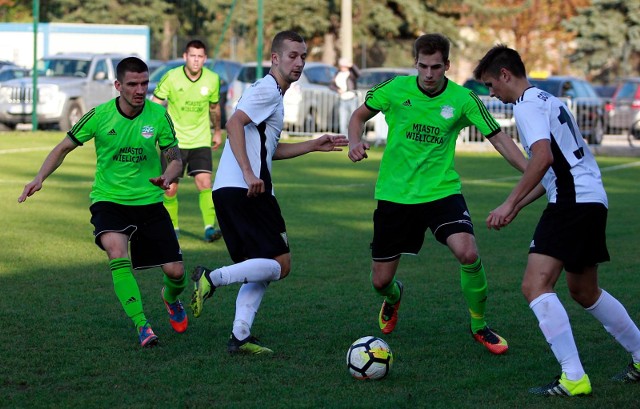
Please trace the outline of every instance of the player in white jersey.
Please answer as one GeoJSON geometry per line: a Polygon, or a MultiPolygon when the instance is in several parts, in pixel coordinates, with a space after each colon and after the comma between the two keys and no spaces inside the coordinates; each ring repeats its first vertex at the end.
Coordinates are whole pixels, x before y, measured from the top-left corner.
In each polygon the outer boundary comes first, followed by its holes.
{"type": "Polygon", "coordinates": [[[529,156],[529,162],[522,177],[504,203],[489,213],[487,227],[498,230],[510,224],[522,208],[547,192],[548,202],[535,231],[522,284],[522,291],[537,319],[541,330],[562,368],[562,375],[548,385],[530,389],[531,393],[548,396],[559,395],[570,396],[589,395],[593,388],[580,360],[567,313],[554,291],[555,284],[564,268],[571,297],[600,322],[604,327],[631,355],[632,361],[623,371],[613,377],[617,381],[640,383],[640,332],[621,303],[598,285],[598,263],[609,261],[606,240],[607,198],[601,179],[599,168],[568,108],[557,98],[531,85],[526,76],[526,70],[518,52],[503,45],[496,45],[482,58],[474,71],[475,78],[480,80],[490,89],[490,93],[505,103],[514,103],[514,114],[523,146],[529,156]]]}
{"type": "Polygon", "coordinates": [[[302,37],[293,31],[283,31],[274,37],[271,49],[271,68],[268,75],[258,81],[245,91],[227,125],[227,141],[222,154],[213,188],[213,200],[217,210],[218,220],[231,258],[235,264],[211,270],[202,266],[197,266],[192,278],[196,283],[191,305],[195,318],[200,316],[204,302],[219,287],[237,283],[241,284],[236,301],[236,311],[232,331],[227,346],[230,353],[260,354],[273,352],[251,335],[251,327],[264,294],[269,283],[285,278],[290,272],[291,259],[285,223],[274,193],[271,177],[272,158],[278,160],[291,158],[315,151],[337,151],[348,144],[346,137],[337,135],[325,135],[304,142],[279,144],[284,118],[283,96],[291,84],[299,79],[307,57],[307,47],[302,37]]]}

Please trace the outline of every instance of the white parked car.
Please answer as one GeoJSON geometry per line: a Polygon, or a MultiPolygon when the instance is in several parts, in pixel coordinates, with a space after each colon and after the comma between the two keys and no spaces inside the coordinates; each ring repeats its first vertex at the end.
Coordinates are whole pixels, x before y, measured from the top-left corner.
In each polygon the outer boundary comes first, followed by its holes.
{"type": "MultiPolygon", "coordinates": [[[[317,62],[307,62],[299,80],[293,83],[284,95],[284,119],[286,130],[293,134],[306,134],[323,131],[329,131],[337,129],[337,109],[338,95],[329,88],[337,69],[331,65],[317,62]]],[[[256,62],[244,63],[229,84],[225,108],[227,117],[231,116],[244,90],[257,80],[257,66],[256,62]]],[[[270,68],[270,62],[263,62],[263,76],[267,74],[270,68]]]]}

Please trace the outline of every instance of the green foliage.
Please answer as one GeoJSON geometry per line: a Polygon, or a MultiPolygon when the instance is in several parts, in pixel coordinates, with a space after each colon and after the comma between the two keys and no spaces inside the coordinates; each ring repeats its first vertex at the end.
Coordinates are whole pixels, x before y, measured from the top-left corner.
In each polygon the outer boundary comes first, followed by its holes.
{"type": "Polygon", "coordinates": [[[0,0],[0,22],[26,22],[31,21],[32,11],[32,2],[24,0],[23,1],[17,0],[0,0]]]}
{"type": "MultiPolygon", "coordinates": [[[[571,301],[562,278],[556,288],[569,313],[582,360],[592,380],[595,395],[581,400],[530,397],[526,388],[550,381],[560,371],[519,289],[531,233],[545,203],[539,202],[521,212],[513,225],[499,232],[484,229],[484,216],[507,196],[518,175],[494,153],[459,153],[456,163],[463,180],[463,189],[476,225],[476,235],[489,279],[489,322],[510,341],[511,350],[505,356],[492,356],[468,335],[468,316],[460,293],[457,266],[448,250],[428,235],[419,257],[403,256],[399,272],[406,289],[398,328],[385,338],[396,357],[390,376],[381,382],[358,382],[348,375],[344,357],[351,342],[362,335],[379,335],[376,318],[381,301],[373,292],[369,279],[374,184],[383,149],[373,148],[367,161],[353,165],[343,152],[319,153],[274,163],[274,185],[285,217],[293,254],[293,268],[289,277],[270,286],[254,326],[254,334],[275,351],[274,357],[228,356],[225,346],[232,324],[237,287],[220,288],[185,334],[172,333],[160,298],[161,274],[157,268],[137,273],[146,312],[162,345],[153,350],[141,350],[134,331],[115,297],[105,255],[93,243],[88,207],[95,158],[91,144],[72,152],[61,167],[44,183],[44,188],[22,204],[15,202],[23,187],[34,176],[48,151],[63,137],[63,133],[1,133],[0,137],[0,212],[4,224],[0,232],[0,343],[3,347],[0,375],[0,407],[5,408],[346,408],[475,408],[479,405],[495,408],[616,408],[637,406],[637,386],[613,383],[608,378],[628,364],[629,356],[588,313],[571,301]]],[[[610,202],[608,241],[612,262],[601,265],[600,284],[620,300],[638,323],[639,300],[637,232],[640,228],[636,205],[640,200],[638,166],[636,158],[598,157],[610,202]]],[[[200,263],[215,267],[230,262],[223,243],[202,243],[196,189],[188,178],[181,187],[181,243],[187,270],[200,263]]]]}
{"type": "Polygon", "coordinates": [[[640,3],[636,0],[594,0],[591,6],[581,9],[578,15],[566,22],[565,27],[576,34],[577,49],[571,57],[571,62],[582,69],[591,76],[609,82],[621,76],[628,76],[638,72],[640,65],[640,3]]]}

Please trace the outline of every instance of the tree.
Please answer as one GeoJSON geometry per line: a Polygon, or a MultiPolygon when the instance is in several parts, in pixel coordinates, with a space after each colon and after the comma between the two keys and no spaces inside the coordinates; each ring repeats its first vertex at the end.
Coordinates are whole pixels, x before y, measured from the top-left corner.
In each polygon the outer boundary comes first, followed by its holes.
{"type": "Polygon", "coordinates": [[[602,82],[609,83],[621,76],[627,76],[638,73],[640,69],[640,2],[636,0],[594,0],[591,5],[580,10],[579,14],[566,23],[567,29],[576,34],[577,49],[571,56],[571,62],[582,69],[591,77],[602,82]]]}
{"type": "Polygon", "coordinates": [[[175,35],[181,29],[185,32],[196,31],[201,28],[193,23],[202,21],[209,16],[202,12],[203,8],[198,1],[178,0],[93,0],[89,2],[82,0],[42,0],[42,6],[41,21],[104,24],[130,24],[149,25],[151,32],[151,54],[158,56],[162,59],[170,58],[171,46],[175,35]],[[185,24],[180,24],[181,17],[185,24]],[[190,13],[199,13],[194,16],[190,13]]]}
{"type": "Polygon", "coordinates": [[[0,0],[0,22],[27,22],[31,20],[32,10],[32,5],[31,1],[23,0],[0,0]]]}

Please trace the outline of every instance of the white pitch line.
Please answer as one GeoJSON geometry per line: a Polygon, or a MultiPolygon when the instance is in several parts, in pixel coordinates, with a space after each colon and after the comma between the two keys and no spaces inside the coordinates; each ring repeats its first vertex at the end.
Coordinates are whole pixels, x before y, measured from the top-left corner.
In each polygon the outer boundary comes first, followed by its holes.
{"type": "MultiPolygon", "coordinates": [[[[516,176],[511,176],[492,179],[463,180],[463,184],[484,184],[500,182],[515,180],[519,180],[521,178],[521,174],[516,176]]],[[[606,167],[601,167],[601,173],[636,167],[640,167],[640,161],[625,164],[606,167]]]]}
{"type": "Polygon", "coordinates": [[[640,165],[640,161],[638,162],[633,162],[625,164],[612,166],[604,168],[601,169],[602,172],[612,171],[634,167],[639,167],[640,165]]]}
{"type": "Polygon", "coordinates": [[[0,150],[0,155],[3,154],[20,153],[25,152],[44,151],[53,149],[49,146],[50,147],[44,147],[28,148],[24,148],[8,149],[0,150]]]}

